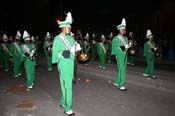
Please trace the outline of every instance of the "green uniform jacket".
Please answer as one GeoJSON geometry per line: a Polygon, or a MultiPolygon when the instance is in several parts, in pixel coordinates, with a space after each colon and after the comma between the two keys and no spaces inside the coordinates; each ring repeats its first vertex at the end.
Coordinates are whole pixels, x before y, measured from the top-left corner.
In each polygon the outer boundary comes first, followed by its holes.
{"type": "Polygon", "coordinates": [[[100,56],[101,53],[102,55],[106,54],[106,49],[104,43],[98,43],[97,46],[97,52],[100,56]]]}
{"type": "Polygon", "coordinates": [[[50,44],[49,41],[45,41],[43,45],[43,47],[46,57],[52,56],[51,55],[47,49],[48,48],[48,44],[50,44]]]}
{"type": "Polygon", "coordinates": [[[128,42],[128,41],[127,37],[124,36],[120,34],[119,34],[113,38],[112,43],[112,49],[111,54],[114,55],[125,55],[127,51],[127,49],[124,50],[126,51],[122,51],[120,47],[121,46],[125,46],[128,42]]]}
{"type": "Polygon", "coordinates": [[[151,41],[147,41],[146,43],[145,41],[144,48],[144,54],[143,55],[148,57],[149,59],[153,58],[155,54],[153,54],[155,53],[150,50],[155,47],[155,43],[153,42],[152,44],[151,41]]]}
{"type": "MultiPolygon", "coordinates": [[[[10,52],[12,55],[12,57],[17,58],[20,58],[21,56],[21,43],[17,42],[19,43],[15,42],[13,43],[12,43],[10,48],[10,52]]],[[[19,60],[20,59],[18,59],[18,60],[19,60]]]]}
{"type": "Polygon", "coordinates": [[[84,41],[83,48],[84,51],[82,51],[86,54],[88,54],[90,50],[90,43],[88,41],[84,41]]]}
{"type": "Polygon", "coordinates": [[[105,45],[106,51],[107,49],[107,54],[111,54],[111,44],[110,43],[106,43],[105,45]]]}
{"type": "MultiPolygon", "coordinates": [[[[65,35],[61,33],[61,34],[55,37],[54,39],[52,51],[52,63],[55,64],[53,63],[58,63],[59,65],[59,61],[62,60],[68,60],[68,59],[63,57],[62,54],[64,50],[70,50],[70,47],[74,45],[74,40],[70,35],[66,35],[65,37],[65,35]],[[64,36],[62,37],[66,38],[66,41],[67,39],[70,45],[66,47],[66,46],[62,41],[59,36],[64,36]]],[[[72,52],[70,55],[69,61],[70,60],[74,61],[74,56],[75,56],[72,52]]]]}
{"type": "MultiPolygon", "coordinates": [[[[25,56],[25,51],[23,47],[25,45],[27,44],[25,44],[23,45],[21,45],[21,52],[22,58],[21,56],[21,61],[22,61],[26,62],[24,61],[32,62],[34,62],[30,60],[29,57],[25,56]]],[[[31,43],[32,44],[28,44],[27,46],[30,50],[34,49],[36,53],[36,49],[35,44],[31,43]]]]}

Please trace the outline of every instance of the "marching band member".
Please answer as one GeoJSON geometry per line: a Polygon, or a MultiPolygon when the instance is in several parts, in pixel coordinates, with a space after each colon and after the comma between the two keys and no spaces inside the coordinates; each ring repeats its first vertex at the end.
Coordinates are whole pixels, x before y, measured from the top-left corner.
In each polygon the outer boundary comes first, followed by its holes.
{"type": "Polygon", "coordinates": [[[118,89],[122,91],[126,91],[127,90],[125,86],[126,75],[126,71],[127,55],[127,51],[130,46],[130,43],[128,43],[128,39],[125,35],[126,31],[126,22],[124,18],[123,19],[121,24],[117,26],[118,31],[119,29],[119,34],[113,38],[112,43],[112,55],[116,55],[115,56],[117,62],[118,68],[118,73],[115,80],[114,85],[118,87],[118,89]]]}
{"type": "Polygon", "coordinates": [[[21,45],[20,38],[21,40],[21,35],[19,31],[18,30],[15,38],[15,40],[11,45],[10,51],[12,55],[13,61],[13,70],[14,76],[15,78],[19,76],[21,76],[21,68],[20,70],[21,64],[21,60],[18,59],[21,59],[21,45]]]}
{"type": "Polygon", "coordinates": [[[109,36],[106,37],[105,46],[107,53],[106,52],[107,58],[107,62],[110,63],[111,63],[111,51],[112,41],[111,41],[113,37],[113,33],[111,32],[109,36]]]}
{"type": "Polygon", "coordinates": [[[74,73],[74,66],[75,52],[81,50],[80,44],[76,43],[75,44],[74,38],[72,38],[70,34],[71,30],[72,17],[70,12],[68,12],[65,21],[57,21],[59,25],[59,28],[61,28],[61,33],[54,38],[53,46],[52,51],[52,64],[58,63],[57,64],[61,88],[62,95],[60,101],[60,105],[63,109],[64,107],[65,114],[69,116],[75,116],[75,114],[72,110],[72,85],[74,73]]]}
{"type": "Polygon", "coordinates": [[[135,59],[136,49],[137,43],[134,37],[134,33],[132,32],[130,32],[129,35],[129,42],[131,42],[131,46],[128,50],[128,56],[127,60],[128,58],[127,63],[129,65],[133,66],[136,64],[134,63],[135,59]]]}
{"type": "Polygon", "coordinates": [[[10,57],[12,56],[10,52],[10,44],[8,42],[9,40],[6,34],[3,34],[3,38],[2,36],[3,42],[2,46],[3,52],[3,56],[4,68],[5,72],[8,72],[9,70],[10,61],[10,57]]]}
{"type": "Polygon", "coordinates": [[[45,55],[46,55],[48,70],[49,71],[53,70],[52,69],[52,43],[53,45],[51,38],[51,36],[49,32],[47,32],[44,43],[43,42],[44,45],[43,46],[45,55]]]}
{"type": "Polygon", "coordinates": [[[152,79],[156,79],[156,76],[154,74],[154,68],[155,56],[156,52],[158,49],[155,45],[154,38],[153,40],[153,35],[151,31],[151,30],[148,29],[146,35],[147,40],[148,38],[147,42],[144,43],[144,52],[143,56],[144,55],[146,59],[147,65],[146,69],[144,71],[143,76],[148,76],[152,79]]]}
{"type": "Polygon", "coordinates": [[[91,45],[91,60],[95,60],[97,52],[97,43],[95,33],[92,34],[91,45]]]}
{"type": "Polygon", "coordinates": [[[105,40],[106,40],[104,35],[101,35],[100,41],[98,42],[97,47],[97,53],[99,57],[100,62],[99,67],[101,69],[105,70],[106,68],[105,64],[106,66],[106,52],[105,43],[104,45],[105,40]]]}
{"type": "Polygon", "coordinates": [[[26,71],[27,85],[27,89],[25,90],[30,91],[33,89],[33,88],[35,76],[35,65],[36,61],[35,63],[36,53],[36,49],[34,44],[30,42],[31,40],[30,35],[26,32],[28,31],[24,31],[23,36],[24,42],[25,42],[22,46],[21,51],[22,57],[22,61],[24,61],[24,66],[26,71]]]}
{"type": "MultiPolygon", "coordinates": [[[[90,53],[90,44],[89,40],[90,36],[89,38],[89,33],[86,33],[86,36],[84,37],[83,46],[83,53],[89,55],[90,53]]],[[[86,62],[85,65],[88,66],[88,62],[86,62]]]]}

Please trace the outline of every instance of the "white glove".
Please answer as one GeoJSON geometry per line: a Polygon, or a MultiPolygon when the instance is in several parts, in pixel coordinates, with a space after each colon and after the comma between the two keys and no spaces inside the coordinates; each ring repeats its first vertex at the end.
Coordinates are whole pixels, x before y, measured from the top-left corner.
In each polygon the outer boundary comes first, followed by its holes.
{"type": "Polygon", "coordinates": [[[73,45],[70,50],[71,53],[75,53],[76,52],[75,49],[75,45],[73,45]]]}
{"type": "Polygon", "coordinates": [[[70,52],[73,53],[74,53],[81,50],[80,44],[77,43],[71,47],[70,52]]]}
{"type": "Polygon", "coordinates": [[[81,49],[81,47],[79,43],[74,44],[76,45],[76,51],[80,51],[81,49]]]}
{"type": "Polygon", "coordinates": [[[158,49],[155,47],[154,50],[155,51],[158,49]]]}
{"type": "Polygon", "coordinates": [[[130,44],[126,44],[125,47],[126,49],[131,47],[131,45],[130,44]]]}

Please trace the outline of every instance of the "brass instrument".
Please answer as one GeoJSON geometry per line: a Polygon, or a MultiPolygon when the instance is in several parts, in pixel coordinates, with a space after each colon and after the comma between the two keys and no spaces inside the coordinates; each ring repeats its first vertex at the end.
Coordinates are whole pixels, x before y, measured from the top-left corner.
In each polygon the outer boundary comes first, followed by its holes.
{"type": "Polygon", "coordinates": [[[134,40],[129,40],[129,42],[128,42],[131,46],[129,49],[129,54],[131,55],[135,55],[136,53],[136,47],[135,49],[136,43],[135,44],[134,40]]]}
{"type": "Polygon", "coordinates": [[[35,49],[29,49],[27,45],[23,45],[23,48],[25,52],[24,54],[26,57],[32,61],[34,61],[35,60],[37,55],[35,49]]]}
{"type": "Polygon", "coordinates": [[[51,57],[52,54],[52,47],[53,43],[50,41],[46,41],[46,49],[51,57]]]}
{"type": "Polygon", "coordinates": [[[50,44],[47,49],[50,56],[52,55],[52,44],[50,44]]]}

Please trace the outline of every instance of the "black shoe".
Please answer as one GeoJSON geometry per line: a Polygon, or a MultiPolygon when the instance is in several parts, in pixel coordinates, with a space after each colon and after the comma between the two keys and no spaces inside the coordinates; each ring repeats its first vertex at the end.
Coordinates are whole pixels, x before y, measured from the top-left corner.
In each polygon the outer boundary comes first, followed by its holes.
{"type": "Polygon", "coordinates": [[[75,116],[75,113],[67,114],[65,111],[64,114],[66,114],[68,116],[75,116]]]}

